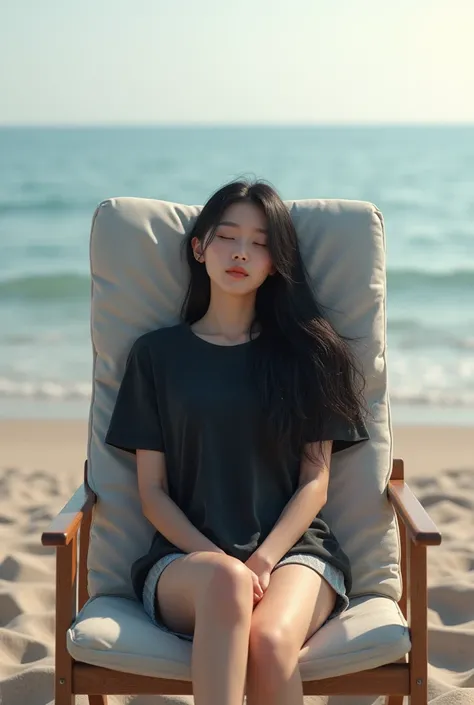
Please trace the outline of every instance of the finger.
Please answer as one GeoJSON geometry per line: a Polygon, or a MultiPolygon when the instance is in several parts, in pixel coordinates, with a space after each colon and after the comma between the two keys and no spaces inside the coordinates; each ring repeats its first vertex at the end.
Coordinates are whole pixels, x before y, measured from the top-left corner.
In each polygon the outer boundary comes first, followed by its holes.
{"type": "Polygon", "coordinates": [[[259,579],[257,575],[257,574],[252,571],[251,570],[251,575],[254,586],[259,585],[259,579]]]}
{"type": "Polygon", "coordinates": [[[253,580],[258,584],[260,584],[260,581],[259,577],[256,573],[252,572],[253,580]]]}
{"type": "Polygon", "coordinates": [[[259,595],[260,597],[263,596],[263,591],[261,587],[258,583],[254,583],[253,589],[255,594],[259,595]]]}
{"type": "Polygon", "coordinates": [[[256,579],[254,582],[254,589],[255,591],[260,597],[263,596],[263,590],[258,579],[258,577],[256,577],[256,579]]]}

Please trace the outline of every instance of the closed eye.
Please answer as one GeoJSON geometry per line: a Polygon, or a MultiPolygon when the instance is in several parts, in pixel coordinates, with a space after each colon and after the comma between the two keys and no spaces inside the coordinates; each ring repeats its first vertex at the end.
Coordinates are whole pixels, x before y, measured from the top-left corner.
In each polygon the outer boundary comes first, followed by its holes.
{"type": "Polygon", "coordinates": [[[265,243],[261,243],[255,242],[257,243],[253,243],[256,245],[262,247],[267,247],[267,244],[265,243]]]}
{"type": "Polygon", "coordinates": [[[231,240],[235,239],[235,238],[227,236],[221,235],[217,235],[218,238],[227,240],[231,240]]]}

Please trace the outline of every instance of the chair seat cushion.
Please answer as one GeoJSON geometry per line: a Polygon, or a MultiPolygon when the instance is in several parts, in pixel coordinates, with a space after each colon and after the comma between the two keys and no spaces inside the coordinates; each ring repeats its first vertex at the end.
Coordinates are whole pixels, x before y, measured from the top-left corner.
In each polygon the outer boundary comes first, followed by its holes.
{"type": "MultiPolygon", "coordinates": [[[[149,620],[141,604],[132,599],[114,596],[99,596],[87,601],[68,633],[68,651],[76,661],[124,672],[170,679],[191,680],[191,654],[192,644],[160,630],[149,620]]],[[[387,597],[367,595],[352,600],[348,610],[325,624],[304,646],[300,655],[300,672],[304,681],[333,677],[377,667],[401,659],[410,649],[410,639],[407,624],[396,602],[387,597]]]]}

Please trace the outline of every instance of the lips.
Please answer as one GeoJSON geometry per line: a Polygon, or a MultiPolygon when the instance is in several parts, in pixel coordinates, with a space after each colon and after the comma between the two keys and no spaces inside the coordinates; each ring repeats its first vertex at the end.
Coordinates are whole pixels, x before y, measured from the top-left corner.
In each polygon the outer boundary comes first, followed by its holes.
{"type": "Polygon", "coordinates": [[[226,269],[227,273],[232,274],[238,274],[242,276],[248,276],[248,274],[246,270],[241,267],[234,267],[227,270],[226,269]]]}

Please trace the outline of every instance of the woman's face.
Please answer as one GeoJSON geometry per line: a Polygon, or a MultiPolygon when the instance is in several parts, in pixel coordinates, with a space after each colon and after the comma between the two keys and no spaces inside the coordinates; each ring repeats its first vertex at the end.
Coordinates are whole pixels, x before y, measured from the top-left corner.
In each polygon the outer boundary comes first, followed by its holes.
{"type": "Polygon", "coordinates": [[[266,280],[267,276],[275,272],[267,246],[266,217],[253,203],[236,203],[229,207],[225,212],[217,228],[215,236],[203,253],[198,239],[194,237],[191,243],[196,257],[200,262],[204,262],[210,279],[224,291],[237,294],[245,294],[255,290],[266,280]],[[240,268],[242,273],[231,271],[236,268],[240,268]]]}

